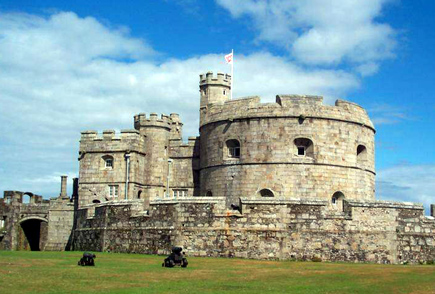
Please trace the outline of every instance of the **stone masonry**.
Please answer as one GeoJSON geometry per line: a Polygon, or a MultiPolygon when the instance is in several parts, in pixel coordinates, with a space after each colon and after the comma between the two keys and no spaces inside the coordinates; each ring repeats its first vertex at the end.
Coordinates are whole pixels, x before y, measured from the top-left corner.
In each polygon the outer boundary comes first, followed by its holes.
{"type": "MultiPolygon", "coordinates": [[[[187,144],[182,141],[182,123],[178,114],[139,114],[134,116],[134,130],[123,130],[117,135],[114,130],[82,132],[79,154],[80,172],[73,199],[69,199],[63,191],[58,198],[49,201],[47,218],[48,228],[40,249],[55,250],[67,249],[160,254],[167,254],[173,246],[182,246],[189,255],[292,260],[320,260],[385,263],[426,262],[435,260],[435,208],[427,217],[421,204],[376,201],[375,196],[374,127],[363,107],[338,99],[334,106],[324,105],[320,96],[277,95],[275,103],[261,103],[259,96],[231,100],[231,75],[209,72],[200,76],[200,114],[199,137],[189,137],[187,144]]],[[[13,218],[10,206],[0,205],[0,214],[7,215],[9,225],[20,220],[20,216],[13,218]]],[[[6,229],[0,244],[12,250],[11,235],[6,229]]]]}

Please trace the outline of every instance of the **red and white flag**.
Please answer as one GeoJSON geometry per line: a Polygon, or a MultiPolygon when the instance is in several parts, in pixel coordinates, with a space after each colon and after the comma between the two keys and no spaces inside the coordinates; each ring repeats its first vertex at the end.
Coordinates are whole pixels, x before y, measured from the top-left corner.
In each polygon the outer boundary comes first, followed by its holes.
{"type": "Polygon", "coordinates": [[[225,55],[225,60],[227,64],[233,64],[233,51],[232,53],[225,55]]]}

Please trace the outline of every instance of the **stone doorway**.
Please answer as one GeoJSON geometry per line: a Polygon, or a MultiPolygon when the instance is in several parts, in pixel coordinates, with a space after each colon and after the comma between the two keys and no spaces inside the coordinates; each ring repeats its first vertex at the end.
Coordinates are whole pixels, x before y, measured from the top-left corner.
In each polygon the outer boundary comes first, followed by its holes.
{"type": "Polygon", "coordinates": [[[31,218],[20,222],[20,228],[21,226],[19,241],[19,250],[23,250],[38,251],[44,250],[47,239],[47,231],[48,225],[47,221],[35,218],[31,218]]]}

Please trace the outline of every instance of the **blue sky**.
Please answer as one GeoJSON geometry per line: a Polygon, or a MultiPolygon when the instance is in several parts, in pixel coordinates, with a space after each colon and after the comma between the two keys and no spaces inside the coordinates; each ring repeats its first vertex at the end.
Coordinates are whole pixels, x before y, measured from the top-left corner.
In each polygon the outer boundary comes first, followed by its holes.
{"type": "Polygon", "coordinates": [[[230,71],[222,56],[235,49],[235,96],[261,95],[268,102],[277,94],[312,94],[324,96],[328,104],[339,98],[354,101],[367,109],[377,129],[376,139],[377,199],[422,202],[426,207],[435,201],[435,130],[434,76],[435,20],[435,2],[420,0],[409,1],[391,0],[280,1],[228,0],[202,1],[197,0],[111,1],[39,1],[3,0],[0,4],[0,94],[0,190],[26,190],[52,198],[59,193],[59,175],[77,176],[78,168],[77,154],[80,131],[91,129],[132,129],[132,116],[138,112],[180,113],[185,124],[184,136],[196,135],[198,127],[198,74],[209,71],[230,71]]]}

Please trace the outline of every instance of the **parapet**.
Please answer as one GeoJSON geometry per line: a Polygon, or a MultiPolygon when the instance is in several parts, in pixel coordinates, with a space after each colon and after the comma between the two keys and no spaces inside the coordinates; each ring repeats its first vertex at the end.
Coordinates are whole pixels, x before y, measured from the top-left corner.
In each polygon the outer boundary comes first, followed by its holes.
{"type": "Polygon", "coordinates": [[[84,141],[109,141],[113,140],[118,141],[123,139],[127,139],[138,138],[139,136],[139,131],[132,129],[124,129],[126,130],[121,130],[120,134],[117,134],[115,130],[105,130],[101,133],[96,132],[98,131],[90,130],[81,132],[81,142],[84,141]]]}
{"type": "Polygon", "coordinates": [[[231,85],[231,75],[222,73],[223,72],[218,72],[216,76],[213,75],[213,72],[208,72],[205,74],[201,74],[200,77],[200,86],[213,84],[211,85],[222,85],[230,87],[231,85]]]}
{"type": "Polygon", "coordinates": [[[140,128],[153,127],[159,127],[166,128],[170,130],[171,129],[171,125],[178,124],[182,124],[180,120],[179,115],[175,113],[173,113],[169,116],[165,114],[161,114],[159,118],[158,113],[150,113],[149,117],[147,117],[145,113],[141,113],[139,114],[134,116],[134,126],[136,130],[140,130],[140,128]]]}
{"type": "Polygon", "coordinates": [[[140,135],[139,131],[134,129],[128,129],[126,130],[121,130],[120,133],[116,133],[115,130],[105,130],[101,133],[92,130],[88,131],[81,132],[80,147],[80,152],[87,152],[91,151],[98,152],[106,152],[126,150],[134,150],[138,151],[143,149],[143,139],[140,135]]]}
{"type": "Polygon", "coordinates": [[[199,137],[191,136],[193,137],[188,137],[188,142],[186,143],[184,142],[180,139],[175,139],[169,140],[169,156],[172,158],[188,158],[199,157],[199,142],[200,138],[199,137]]]}
{"type": "Polygon", "coordinates": [[[316,106],[314,105],[322,106],[323,104],[323,98],[322,96],[302,95],[277,95],[276,98],[276,103],[282,106],[286,107],[293,107],[301,105],[309,105],[316,106]]]}
{"type": "Polygon", "coordinates": [[[212,104],[207,107],[205,115],[205,119],[201,120],[201,127],[207,124],[220,121],[229,121],[241,119],[262,118],[293,118],[301,117],[310,118],[328,119],[355,123],[370,128],[374,131],[374,126],[364,109],[360,106],[354,103],[342,100],[337,100],[335,106],[323,105],[323,97],[319,96],[301,95],[276,95],[276,103],[261,103],[260,97],[256,96],[242,98],[226,101],[221,104],[212,104]]]}

